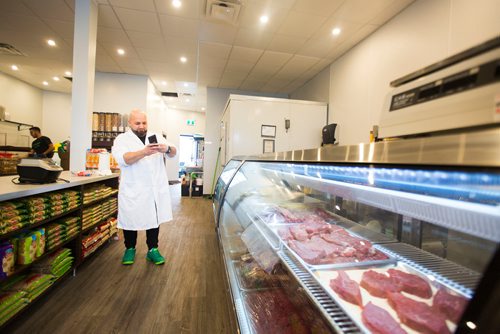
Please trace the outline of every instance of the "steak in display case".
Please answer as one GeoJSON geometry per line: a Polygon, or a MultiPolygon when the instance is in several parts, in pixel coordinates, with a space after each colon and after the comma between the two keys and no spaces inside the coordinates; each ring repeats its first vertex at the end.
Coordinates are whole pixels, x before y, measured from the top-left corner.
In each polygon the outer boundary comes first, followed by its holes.
{"type": "Polygon", "coordinates": [[[499,286],[498,282],[500,227],[500,130],[495,128],[459,134],[348,146],[331,147],[258,156],[235,158],[228,163],[217,183],[214,210],[222,255],[224,259],[229,289],[240,333],[471,333],[496,332],[499,327],[498,306],[499,286]]]}

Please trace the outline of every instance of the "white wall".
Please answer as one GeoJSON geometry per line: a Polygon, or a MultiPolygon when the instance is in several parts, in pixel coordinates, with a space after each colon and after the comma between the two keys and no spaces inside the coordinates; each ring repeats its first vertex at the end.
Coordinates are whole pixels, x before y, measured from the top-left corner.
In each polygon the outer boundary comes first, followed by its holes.
{"type": "Polygon", "coordinates": [[[303,86],[301,88],[290,94],[291,99],[314,101],[329,103],[330,91],[330,67],[328,66],[324,69],[312,79],[310,80],[303,86]]]}
{"type": "MultiPolygon", "coordinates": [[[[204,113],[183,110],[169,109],[166,114],[167,124],[166,133],[167,137],[167,141],[175,145],[179,150],[180,135],[192,135],[196,134],[203,135],[205,134],[206,118],[204,113]],[[187,120],[190,119],[195,121],[195,126],[187,126],[187,120]]],[[[178,178],[179,160],[179,151],[177,156],[169,160],[167,164],[169,180],[174,180],[178,178]]]]}
{"type": "Polygon", "coordinates": [[[228,99],[230,94],[261,96],[288,98],[288,94],[272,94],[260,92],[254,92],[226,89],[215,88],[207,87],[207,103],[206,118],[205,141],[204,177],[203,179],[204,185],[203,194],[211,194],[212,181],[216,163],[220,138],[220,131],[219,127],[225,105],[228,99]]]}
{"type": "Polygon", "coordinates": [[[369,37],[332,64],[330,68],[330,123],[335,122],[339,124],[336,136],[341,144],[353,144],[369,141],[369,132],[374,124],[378,124],[385,99],[391,90],[389,85],[390,81],[494,37],[500,32],[500,20],[497,15],[500,11],[500,0],[480,0],[476,1],[458,0],[420,0],[411,5],[369,37]]]}
{"type": "MultiPolygon", "coordinates": [[[[10,114],[10,120],[12,121],[30,124],[37,126],[42,127],[42,90],[41,90],[8,75],[0,72],[0,105],[5,108],[5,112],[10,114]]],[[[17,126],[0,123],[0,145],[23,146],[30,146],[32,141],[28,130],[18,131],[17,126]],[[4,137],[7,133],[7,138],[4,137]]]]}
{"type": "Polygon", "coordinates": [[[137,108],[146,111],[147,109],[148,82],[148,77],[139,75],[118,74],[97,72],[96,71],[94,87],[94,111],[99,112],[114,112],[123,114],[127,114],[133,109],[137,108]]]}
{"type": "Polygon", "coordinates": [[[50,138],[54,143],[63,141],[69,138],[71,133],[70,125],[71,123],[71,94],[47,91],[43,91],[42,115],[42,133],[50,138]]]}

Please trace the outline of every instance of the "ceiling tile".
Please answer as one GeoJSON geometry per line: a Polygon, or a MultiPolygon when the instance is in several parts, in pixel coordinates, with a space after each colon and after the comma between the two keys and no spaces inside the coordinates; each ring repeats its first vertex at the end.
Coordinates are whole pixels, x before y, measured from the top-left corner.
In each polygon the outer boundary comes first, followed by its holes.
{"type": "Polygon", "coordinates": [[[170,71],[171,71],[175,70],[178,65],[176,64],[169,63],[165,62],[144,61],[143,60],[144,65],[148,71],[156,73],[158,75],[169,75],[170,71]]]}
{"type": "Polygon", "coordinates": [[[308,38],[314,34],[321,25],[325,22],[326,18],[322,16],[308,14],[306,13],[294,11],[290,11],[287,17],[278,31],[277,33],[292,36],[297,36],[301,37],[308,38]]]}
{"type": "Polygon", "coordinates": [[[6,16],[4,15],[0,18],[6,21],[10,26],[15,27],[17,32],[24,32],[38,36],[44,35],[49,36],[53,35],[54,33],[43,21],[38,18],[34,16],[10,15],[6,16]],[[23,24],[19,24],[20,21],[23,24]]]}
{"type": "Polygon", "coordinates": [[[276,8],[281,9],[290,9],[293,5],[295,2],[295,0],[278,0],[280,1],[272,0],[251,0],[251,3],[258,7],[263,8],[268,8],[272,9],[276,8]]]}
{"type": "Polygon", "coordinates": [[[359,23],[366,23],[373,17],[379,14],[382,10],[390,5],[394,0],[372,0],[368,1],[362,0],[350,0],[345,2],[333,13],[333,17],[341,19],[348,21],[359,23]]]}
{"type": "Polygon", "coordinates": [[[328,53],[327,58],[336,58],[340,56],[346,52],[372,33],[380,27],[377,25],[365,25],[355,33],[339,45],[335,47],[328,53]]]}
{"type": "Polygon", "coordinates": [[[17,0],[3,0],[1,1],[0,2],[0,12],[3,14],[10,14],[29,15],[33,15],[32,11],[27,8],[21,1],[17,0]]]}
{"type": "Polygon", "coordinates": [[[44,21],[50,28],[57,32],[59,36],[60,36],[64,39],[73,39],[74,35],[74,22],[56,20],[52,19],[48,19],[44,21]]]}
{"type": "Polygon", "coordinates": [[[152,33],[160,33],[161,31],[159,21],[156,13],[147,12],[128,9],[122,8],[116,8],[116,13],[125,30],[139,31],[143,32],[152,33]]]}
{"type": "Polygon", "coordinates": [[[123,46],[125,45],[111,42],[106,42],[108,43],[103,43],[101,44],[106,51],[111,57],[116,58],[121,57],[127,59],[134,59],[139,58],[139,56],[133,47],[129,45],[123,46]],[[125,51],[125,55],[118,55],[117,50],[119,48],[123,48],[125,51]]]}
{"type": "Polygon", "coordinates": [[[104,43],[112,43],[117,46],[126,47],[130,48],[132,46],[128,37],[124,30],[120,29],[108,28],[102,27],[98,27],[97,34],[97,41],[104,43]]]}
{"type": "Polygon", "coordinates": [[[395,0],[381,12],[368,22],[371,24],[377,25],[381,25],[385,23],[389,20],[407,7],[412,3],[415,1],[413,0],[395,0]]]}
{"type": "Polygon", "coordinates": [[[271,72],[276,73],[292,56],[292,54],[284,53],[269,51],[265,51],[264,53],[257,63],[252,72],[258,73],[261,72],[271,72]]]}
{"type": "Polygon", "coordinates": [[[237,60],[230,59],[227,63],[226,67],[226,71],[236,72],[240,73],[246,76],[255,65],[257,63],[253,62],[249,62],[237,60]]]}
{"type": "Polygon", "coordinates": [[[96,65],[96,69],[98,72],[113,73],[123,73],[123,72],[119,66],[110,64],[106,64],[108,65],[96,65]]]}
{"type": "Polygon", "coordinates": [[[264,87],[264,89],[269,90],[279,90],[288,85],[291,83],[291,80],[281,79],[272,78],[272,79],[268,81],[264,87]]]}
{"type": "Polygon", "coordinates": [[[263,7],[256,5],[253,3],[249,3],[243,7],[241,15],[239,19],[239,26],[242,28],[250,29],[256,32],[261,33],[272,33],[278,30],[281,25],[285,19],[287,15],[288,11],[282,8],[274,8],[269,6],[263,7]],[[264,24],[260,22],[260,17],[265,14],[270,20],[264,24]]]}
{"type": "Polygon", "coordinates": [[[340,7],[345,0],[296,0],[294,5],[291,10],[293,10],[310,14],[328,17],[336,10],[340,7]]]}
{"type": "Polygon", "coordinates": [[[169,15],[159,15],[162,30],[165,35],[170,36],[181,37],[193,39],[197,39],[199,32],[200,24],[199,20],[169,15]]]}
{"type": "Polygon", "coordinates": [[[267,83],[266,81],[252,80],[247,78],[240,86],[240,89],[244,90],[257,91],[267,83]]]}
{"type": "Polygon", "coordinates": [[[307,56],[322,58],[326,57],[333,47],[340,45],[341,43],[331,38],[327,37],[328,38],[312,39],[308,40],[297,52],[297,54],[307,56]]]}
{"type": "Polygon", "coordinates": [[[181,8],[176,8],[172,6],[172,1],[164,0],[155,0],[156,8],[160,14],[165,14],[179,16],[187,18],[193,18],[197,19],[203,17],[204,15],[205,1],[191,0],[183,1],[181,8]]]}
{"type": "Polygon", "coordinates": [[[235,27],[209,22],[202,22],[200,29],[200,41],[212,42],[226,44],[232,44],[235,38],[237,31],[235,27]]]}
{"type": "Polygon", "coordinates": [[[220,71],[224,69],[226,65],[227,61],[227,59],[217,58],[206,57],[202,57],[199,61],[199,65],[200,69],[205,69],[205,68],[209,69],[220,70],[220,71]]]}
{"type": "Polygon", "coordinates": [[[228,58],[231,51],[231,45],[222,44],[216,43],[200,42],[199,45],[199,49],[200,57],[202,58],[206,57],[213,58],[227,59],[228,58]]]}
{"type": "Polygon", "coordinates": [[[127,34],[132,44],[135,48],[156,49],[161,49],[165,48],[165,45],[162,34],[155,34],[140,32],[131,31],[127,31],[127,34]]]}
{"type": "Polygon", "coordinates": [[[298,55],[294,55],[285,65],[276,76],[283,79],[286,78],[290,79],[294,79],[298,77],[303,73],[309,69],[314,65],[320,61],[320,58],[302,56],[298,55]]]}
{"type": "Polygon", "coordinates": [[[234,45],[237,46],[252,48],[261,49],[266,49],[270,42],[272,38],[272,34],[268,34],[263,32],[258,32],[248,29],[241,28],[238,32],[234,41],[234,45]]]}
{"type": "Polygon", "coordinates": [[[109,2],[112,6],[117,7],[121,7],[125,8],[138,10],[142,11],[146,11],[155,12],[155,6],[153,2],[153,0],[139,0],[141,1],[133,0],[109,0],[109,2]]]}
{"type": "Polygon", "coordinates": [[[262,55],[264,51],[260,49],[246,48],[247,47],[234,46],[232,49],[230,56],[230,59],[251,62],[255,63],[262,55]]]}
{"type": "Polygon", "coordinates": [[[237,88],[242,84],[243,80],[242,78],[231,78],[223,76],[220,81],[219,86],[219,88],[226,88],[230,89],[233,88],[237,88]]]}
{"type": "Polygon", "coordinates": [[[268,50],[289,53],[295,53],[303,46],[307,39],[302,37],[291,37],[286,35],[282,35],[276,34],[271,41],[267,48],[268,50]]]}
{"type": "Polygon", "coordinates": [[[168,52],[164,49],[152,49],[136,48],[137,53],[142,60],[146,61],[163,62],[167,62],[172,63],[172,59],[169,59],[169,57],[168,52]]]}
{"type": "Polygon", "coordinates": [[[312,37],[317,39],[322,38],[329,39],[334,42],[342,42],[361,28],[363,24],[340,19],[334,17],[327,20],[321,27],[312,37]],[[341,32],[339,36],[334,36],[331,31],[335,28],[340,28],[341,32]]]}
{"type": "Polygon", "coordinates": [[[42,18],[57,19],[59,20],[74,21],[74,13],[72,9],[62,0],[46,0],[42,1],[36,0],[24,0],[24,4],[33,10],[36,14],[42,18]]]}
{"type": "Polygon", "coordinates": [[[168,50],[175,56],[175,60],[178,61],[181,56],[184,56],[188,58],[188,63],[196,62],[197,46],[197,40],[190,40],[182,38],[174,37],[166,37],[164,38],[167,50],[168,50]]]}
{"type": "Polygon", "coordinates": [[[238,81],[242,81],[241,82],[246,78],[246,76],[239,72],[236,72],[228,71],[227,70],[223,72],[222,79],[238,81]]]}
{"type": "Polygon", "coordinates": [[[113,28],[122,29],[122,27],[114,11],[111,6],[103,5],[99,5],[98,8],[98,26],[113,28]]]}

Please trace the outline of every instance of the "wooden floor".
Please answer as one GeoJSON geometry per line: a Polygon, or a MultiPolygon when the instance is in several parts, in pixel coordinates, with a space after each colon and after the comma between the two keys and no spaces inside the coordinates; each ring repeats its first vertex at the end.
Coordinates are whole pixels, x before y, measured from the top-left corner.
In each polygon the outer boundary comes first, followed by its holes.
{"type": "Polygon", "coordinates": [[[199,198],[180,198],[180,185],[171,185],[174,220],[161,226],[159,249],[168,262],[163,266],[155,266],[145,260],[146,248],[144,232],[139,232],[136,261],[133,266],[124,266],[120,263],[124,248],[122,240],[113,242],[77,270],[77,277],[69,277],[23,316],[7,329],[9,333],[208,333],[236,333],[235,329],[231,328],[230,313],[224,285],[224,269],[219,256],[210,200],[199,198]]]}

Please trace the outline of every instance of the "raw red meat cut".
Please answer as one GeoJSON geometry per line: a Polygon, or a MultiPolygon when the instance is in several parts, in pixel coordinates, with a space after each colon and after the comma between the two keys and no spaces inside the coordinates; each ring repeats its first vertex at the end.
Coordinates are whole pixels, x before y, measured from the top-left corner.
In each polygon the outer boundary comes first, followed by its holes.
{"type": "Polygon", "coordinates": [[[314,234],[318,234],[322,232],[329,232],[330,230],[330,224],[323,222],[308,222],[300,225],[304,225],[305,230],[311,235],[314,234]]]}
{"type": "Polygon", "coordinates": [[[372,245],[369,241],[359,238],[353,236],[347,233],[337,232],[333,232],[335,233],[321,234],[322,238],[329,242],[337,244],[341,246],[348,247],[352,247],[356,249],[360,254],[366,254],[375,253],[371,251],[372,245]]]}
{"type": "Polygon", "coordinates": [[[433,303],[433,307],[444,315],[449,319],[456,323],[459,321],[462,314],[468,302],[467,298],[449,293],[445,288],[440,288],[434,297],[433,303]]]}
{"type": "Polygon", "coordinates": [[[288,240],[288,244],[292,250],[296,252],[305,262],[312,264],[319,264],[322,258],[326,256],[325,250],[315,251],[310,249],[306,243],[300,241],[292,240],[288,240]]]}
{"type": "Polygon", "coordinates": [[[246,296],[245,301],[255,333],[262,334],[272,333],[275,334],[306,334],[310,332],[306,323],[283,290],[279,289],[270,290],[248,293],[246,296]]]}
{"type": "Polygon", "coordinates": [[[388,292],[400,292],[399,288],[392,278],[386,275],[372,270],[368,270],[363,273],[360,285],[370,293],[371,295],[382,298],[386,298],[388,292]]]}
{"type": "Polygon", "coordinates": [[[387,293],[389,305],[396,311],[401,322],[413,329],[428,334],[449,334],[450,332],[446,324],[445,318],[438,312],[435,312],[435,310],[425,303],[416,301],[401,294],[401,293],[387,293]]]}
{"type": "Polygon", "coordinates": [[[348,302],[352,303],[361,307],[363,307],[362,300],[361,292],[359,286],[357,282],[349,278],[349,276],[343,271],[338,271],[338,275],[337,278],[330,280],[330,286],[340,297],[348,302]]]}
{"type": "Polygon", "coordinates": [[[406,273],[402,271],[395,269],[389,269],[388,272],[393,280],[398,284],[400,290],[423,298],[428,298],[432,297],[432,290],[430,284],[425,280],[419,276],[412,274],[406,273]]]}
{"type": "Polygon", "coordinates": [[[276,210],[284,219],[285,223],[299,223],[303,221],[303,219],[292,212],[292,211],[282,207],[277,207],[276,210]]]}
{"type": "Polygon", "coordinates": [[[327,221],[331,221],[335,219],[334,218],[329,212],[328,213],[325,209],[321,208],[316,208],[314,211],[314,213],[323,219],[327,221]]]}
{"type": "Polygon", "coordinates": [[[382,308],[375,305],[370,302],[363,308],[362,314],[362,321],[370,331],[374,334],[403,334],[408,333],[402,329],[400,325],[387,311],[382,308]]]}
{"type": "Polygon", "coordinates": [[[295,239],[294,238],[290,232],[289,228],[287,227],[283,227],[278,229],[278,234],[281,238],[281,239],[285,241],[291,240],[295,239]]]}
{"type": "Polygon", "coordinates": [[[294,238],[295,239],[300,241],[304,241],[309,239],[309,233],[307,232],[305,227],[304,224],[303,224],[292,226],[289,228],[290,232],[294,238]]]}

